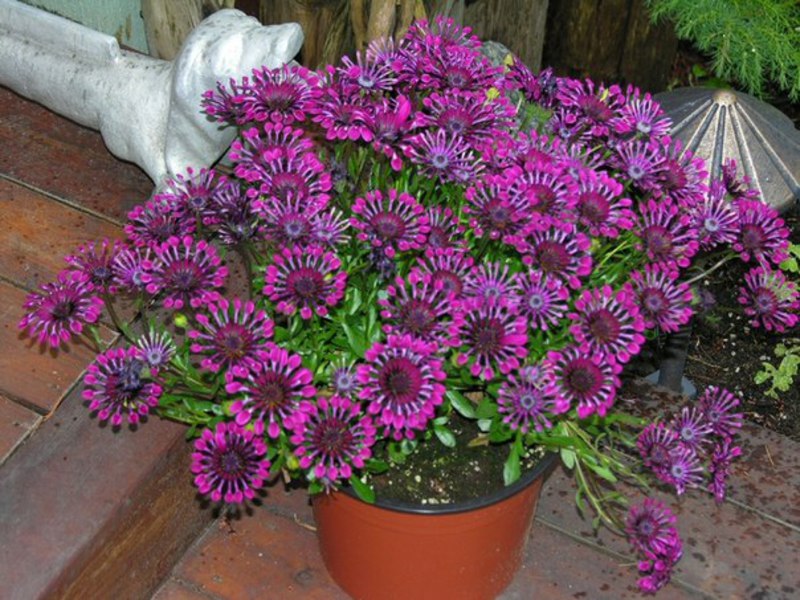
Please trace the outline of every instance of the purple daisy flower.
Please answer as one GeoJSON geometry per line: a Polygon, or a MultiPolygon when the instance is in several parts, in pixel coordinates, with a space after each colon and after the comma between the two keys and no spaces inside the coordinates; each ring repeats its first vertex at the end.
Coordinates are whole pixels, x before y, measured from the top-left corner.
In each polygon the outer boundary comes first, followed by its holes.
{"type": "Polygon", "coordinates": [[[509,425],[512,430],[528,433],[532,427],[537,433],[553,427],[552,423],[547,416],[556,410],[555,400],[550,391],[550,382],[543,369],[537,369],[537,377],[532,376],[531,371],[520,373],[519,380],[513,373],[509,374],[500,387],[497,400],[498,411],[503,417],[503,422],[509,425]]]}
{"type": "Polygon", "coordinates": [[[464,195],[467,202],[464,208],[464,213],[471,216],[469,224],[475,235],[481,237],[486,236],[492,239],[501,239],[520,233],[524,227],[530,220],[528,208],[524,197],[520,194],[510,197],[508,193],[508,181],[505,177],[490,175],[467,188],[464,195]]]}
{"type": "Polygon", "coordinates": [[[555,412],[560,414],[567,411],[576,404],[578,417],[582,419],[596,413],[600,416],[604,416],[613,404],[620,381],[618,376],[621,371],[619,364],[602,354],[595,353],[587,355],[576,346],[569,346],[562,350],[549,352],[544,365],[553,373],[554,392],[556,395],[555,412]]]}
{"type": "Polygon", "coordinates": [[[520,367],[520,360],[527,356],[527,321],[512,307],[502,304],[477,303],[464,304],[465,320],[462,337],[463,343],[460,351],[457,355],[456,363],[461,366],[471,363],[470,372],[473,376],[491,380],[495,377],[495,368],[504,375],[520,367]]]}
{"type": "Polygon", "coordinates": [[[734,203],[739,216],[739,234],[732,247],[739,253],[743,261],[748,262],[752,258],[763,264],[769,261],[778,264],[788,257],[786,250],[788,246],[789,230],[774,208],[757,200],[740,199],[734,203]]]}
{"type": "Polygon", "coordinates": [[[378,101],[368,119],[368,126],[373,136],[372,146],[375,151],[380,152],[390,159],[391,167],[398,172],[402,167],[402,158],[400,154],[402,148],[407,142],[410,135],[416,127],[411,117],[413,109],[410,100],[401,94],[394,98],[383,98],[378,101]]]}
{"type": "Polygon", "coordinates": [[[382,248],[387,257],[393,258],[398,250],[402,252],[423,247],[429,230],[429,226],[423,205],[408,193],[401,193],[394,189],[390,189],[386,197],[378,190],[367,192],[364,197],[356,198],[351,210],[354,214],[349,223],[360,232],[356,236],[363,241],[369,241],[375,248],[382,248]]]}
{"type": "Polygon", "coordinates": [[[656,476],[663,481],[675,487],[677,496],[685,493],[687,487],[698,487],[703,482],[704,476],[703,468],[697,455],[694,450],[681,444],[678,448],[673,450],[669,455],[670,461],[665,471],[655,471],[656,476]]]}
{"type": "Polygon", "coordinates": [[[695,407],[683,407],[680,413],[674,416],[669,426],[678,434],[681,444],[697,453],[703,446],[710,441],[709,437],[712,432],[712,427],[706,420],[702,412],[695,407]]]}
{"type": "Polygon", "coordinates": [[[359,96],[345,94],[330,86],[323,89],[323,95],[310,106],[309,111],[313,114],[312,120],[320,125],[325,132],[325,136],[328,141],[348,140],[353,141],[362,140],[368,142],[372,141],[373,134],[369,126],[369,116],[364,108],[359,96]]]}
{"type": "Polygon", "coordinates": [[[637,188],[645,192],[654,190],[658,188],[661,174],[664,168],[665,156],[660,146],[654,143],[640,140],[632,140],[617,144],[614,148],[615,152],[615,164],[631,181],[637,188]]]}
{"type": "Polygon", "coordinates": [[[226,184],[227,180],[224,176],[219,176],[215,170],[201,169],[197,173],[191,168],[187,168],[187,175],[179,174],[167,181],[163,192],[156,195],[154,199],[166,202],[181,214],[191,218],[207,217],[213,213],[213,198],[220,188],[226,184]]]}
{"type": "Polygon", "coordinates": [[[560,279],[553,277],[549,277],[539,270],[531,270],[526,273],[517,273],[514,288],[515,295],[520,298],[519,309],[528,320],[532,328],[546,331],[551,327],[557,325],[567,309],[567,301],[570,295],[568,289],[560,279]]]}
{"type": "Polygon", "coordinates": [[[287,124],[297,121],[304,121],[306,109],[311,100],[318,95],[318,77],[312,72],[301,66],[287,64],[275,69],[265,68],[252,70],[252,79],[242,83],[240,92],[234,98],[234,102],[241,105],[247,121],[263,122],[268,121],[287,124]]]}
{"type": "Polygon", "coordinates": [[[677,534],[674,525],[676,521],[676,517],[664,503],[656,499],[647,497],[641,504],[632,505],[629,510],[625,522],[625,530],[629,543],[637,552],[648,553],[663,553],[673,545],[677,534]]]}
{"type": "Polygon", "coordinates": [[[263,227],[252,208],[251,202],[242,188],[238,180],[232,179],[213,196],[213,217],[204,219],[204,224],[213,228],[216,237],[222,245],[230,247],[242,246],[263,238],[263,227]]]}
{"type": "Polygon", "coordinates": [[[114,276],[115,287],[133,293],[141,293],[145,291],[146,287],[151,281],[150,269],[153,261],[152,248],[148,246],[136,246],[132,248],[123,248],[117,253],[111,266],[114,276]]]}
{"type": "Polygon", "coordinates": [[[344,87],[351,86],[354,91],[361,90],[368,93],[375,92],[387,92],[393,90],[398,81],[398,77],[391,61],[380,60],[380,56],[370,52],[362,53],[358,51],[355,62],[348,56],[344,56],[341,60],[342,66],[336,68],[344,87]]]}
{"type": "Polygon", "coordinates": [[[174,236],[155,249],[157,259],[152,263],[151,280],[146,287],[147,292],[151,294],[164,293],[163,306],[168,309],[180,310],[187,306],[198,308],[215,301],[221,297],[217,290],[224,286],[229,270],[224,266],[215,248],[203,240],[195,241],[190,235],[180,239],[174,236]]]}
{"type": "Polygon", "coordinates": [[[427,342],[433,342],[440,346],[457,346],[461,345],[460,330],[464,319],[458,303],[453,301],[452,295],[437,289],[418,274],[412,271],[406,281],[398,276],[394,284],[386,287],[387,298],[379,298],[378,303],[382,308],[380,315],[385,322],[382,328],[385,333],[397,335],[409,335],[427,342]]]}
{"type": "Polygon", "coordinates": [[[508,193],[515,205],[518,197],[523,199],[525,208],[531,215],[526,220],[540,232],[549,228],[551,223],[559,223],[571,221],[575,212],[577,197],[577,189],[572,178],[564,177],[560,168],[556,166],[539,164],[534,170],[520,172],[520,170],[512,167],[505,175],[511,182],[508,193]]]}
{"type": "Polygon", "coordinates": [[[427,240],[428,247],[436,249],[456,248],[463,240],[464,226],[460,224],[452,209],[448,207],[435,206],[428,209],[426,215],[428,219],[429,229],[427,240]]]}
{"type": "Polygon", "coordinates": [[[559,78],[555,77],[552,68],[548,68],[535,75],[518,57],[514,57],[513,62],[508,68],[507,77],[510,86],[520,91],[528,102],[539,104],[547,109],[551,107],[558,88],[559,78]]]}
{"type": "Polygon", "coordinates": [[[75,335],[81,335],[85,324],[97,323],[103,309],[103,301],[94,294],[94,287],[85,273],[78,271],[61,271],[54,282],[41,285],[39,290],[28,295],[23,307],[27,311],[19,323],[19,329],[26,331],[28,335],[35,336],[40,344],[47,344],[54,349],[67,342],[75,335]]]}
{"type": "Polygon", "coordinates": [[[254,432],[231,423],[217,423],[213,431],[209,428],[204,429],[200,437],[194,443],[191,470],[195,475],[194,482],[201,494],[210,497],[212,501],[239,504],[255,497],[255,491],[261,488],[269,477],[270,461],[266,458],[267,446],[254,432]]]}
{"type": "Polygon", "coordinates": [[[466,276],[462,293],[464,298],[473,300],[478,304],[487,303],[491,305],[500,304],[518,304],[521,299],[515,294],[514,277],[510,270],[508,265],[498,262],[482,262],[466,276]]]}
{"type": "Polygon", "coordinates": [[[618,110],[616,116],[610,119],[609,124],[618,135],[625,136],[630,135],[647,139],[659,138],[667,133],[672,125],[671,119],[666,116],[662,108],[652,97],[649,93],[642,94],[639,89],[632,86],[628,86],[625,102],[618,110]]]}
{"type": "Polygon", "coordinates": [[[258,189],[258,193],[253,195],[252,207],[258,213],[264,212],[274,201],[288,202],[295,198],[319,209],[323,208],[330,198],[329,192],[332,187],[332,180],[323,163],[312,154],[308,153],[296,159],[276,163],[270,170],[263,173],[264,178],[258,189]]]}
{"type": "Polygon", "coordinates": [[[760,200],[760,195],[758,190],[753,187],[750,179],[746,176],[738,177],[737,166],[736,160],[731,158],[724,160],[721,166],[721,180],[726,192],[735,200],[743,199],[752,200],[760,200]]]}
{"type": "Polygon", "coordinates": [[[319,214],[321,207],[315,203],[309,203],[308,199],[290,196],[283,200],[272,198],[268,200],[262,199],[252,204],[257,208],[263,223],[263,231],[265,238],[281,246],[292,246],[306,244],[310,241],[312,230],[312,219],[319,214]]]}
{"type": "Polygon", "coordinates": [[[102,423],[110,419],[113,426],[120,426],[125,415],[128,423],[135,425],[157,405],[163,389],[154,381],[146,379],[142,372],[146,364],[139,358],[140,350],[134,346],[127,348],[112,348],[98,355],[93,363],[88,367],[84,380],[83,398],[89,401],[89,409],[98,413],[98,418],[102,423]]]}
{"type": "Polygon", "coordinates": [[[304,418],[293,420],[289,426],[292,431],[290,441],[295,446],[294,453],[299,459],[300,468],[307,470],[313,479],[322,483],[326,489],[332,488],[339,480],[347,480],[353,475],[353,467],[361,469],[372,455],[371,449],[376,439],[376,429],[371,417],[362,413],[362,405],[347,398],[335,395],[329,398],[320,395],[315,402],[302,402],[300,408],[304,418]]]}
{"type": "Polygon", "coordinates": [[[436,407],[442,404],[445,390],[443,383],[446,377],[441,360],[435,357],[438,346],[407,336],[390,336],[386,343],[374,343],[365,353],[365,364],[359,365],[357,375],[358,382],[362,387],[358,397],[366,401],[368,414],[375,415],[378,424],[385,427],[386,433],[396,440],[413,439],[416,431],[423,431],[434,416],[436,407]]]}
{"type": "Polygon", "coordinates": [[[577,289],[581,287],[581,278],[589,275],[592,270],[592,259],[589,251],[591,244],[590,238],[570,227],[558,228],[552,227],[545,231],[535,231],[525,238],[514,238],[514,244],[519,252],[523,254],[523,262],[540,270],[548,276],[560,278],[572,288],[577,289]]]}
{"type": "Polygon", "coordinates": [[[670,198],[685,210],[690,210],[702,202],[708,191],[705,183],[708,178],[704,160],[683,147],[682,143],[678,138],[673,139],[667,136],[663,136],[657,140],[664,158],[658,177],[659,183],[657,189],[653,190],[656,196],[663,195],[670,198]]]}
{"type": "Polygon", "coordinates": [[[637,447],[642,458],[644,466],[650,469],[658,476],[664,476],[668,471],[671,461],[671,454],[681,446],[681,439],[678,433],[671,428],[662,423],[651,423],[642,430],[637,439],[637,447]]]}
{"type": "Polygon", "coordinates": [[[442,129],[426,131],[411,137],[403,147],[404,153],[414,164],[418,165],[420,173],[443,182],[452,182],[461,183],[475,178],[482,169],[480,162],[472,148],[461,136],[451,134],[442,129]]]}
{"type": "Polygon", "coordinates": [[[677,266],[683,268],[689,267],[690,259],[698,252],[697,231],[692,227],[691,217],[679,208],[672,200],[666,198],[659,202],[652,199],[640,205],[639,237],[642,241],[643,249],[651,262],[663,264],[668,267],[677,266]]]}
{"type": "Polygon", "coordinates": [[[420,126],[441,129],[453,136],[458,136],[472,146],[491,141],[499,129],[510,126],[513,108],[498,99],[492,102],[487,102],[485,94],[456,92],[445,94],[434,93],[423,99],[423,112],[419,112],[414,123],[420,126]]]}
{"type": "Polygon", "coordinates": [[[235,98],[242,93],[243,89],[249,84],[249,78],[244,76],[241,87],[235,79],[231,78],[227,85],[221,81],[217,81],[215,89],[205,91],[202,95],[201,104],[204,112],[216,122],[232,125],[244,125],[247,121],[244,111],[239,103],[235,102],[235,98]]]}
{"type": "Polygon", "coordinates": [[[736,446],[731,447],[731,439],[725,439],[715,445],[711,456],[711,460],[709,466],[709,473],[711,477],[709,485],[709,491],[714,494],[716,502],[720,503],[724,500],[726,492],[726,484],[729,473],[731,462],[736,458],[742,454],[742,449],[736,446]]]}
{"type": "Polygon", "coordinates": [[[731,244],[735,242],[738,234],[738,214],[736,208],[725,196],[724,187],[720,181],[711,181],[709,192],[704,197],[702,202],[697,204],[692,211],[693,224],[698,233],[698,240],[701,248],[707,250],[725,244],[731,244]]]}
{"type": "Polygon", "coordinates": [[[341,211],[334,209],[327,209],[316,213],[310,218],[310,241],[312,245],[318,245],[330,248],[332,249],[345,243],[349,238],[347,231],[350,226],[349,220],[345,217],[341,211]]]}
{"type": "Polygon", "coordinates": [[[228,157],[234,164],[234,172],[236,176],[250,183],[267,180],[273,172],[300,160],[313,149],[313,142],[305,136],[303,130],[278,123],[267,123],[261,128],[252,127],[244,130],[232,144],[228,157]]]}
{"type": "Polygon", "coordinates": [[[454,299],[461,299],[466,279],[474,265],[474,258],[461,251],[449,248],[441,250],[428,249],[424,256],[418,259],[419,269],[424,280],[431,284],[434,288],[453,295],[454,299]]]}
{"type": "Polygon", "coordinates": [[[664,552],[658,553],[649,552],[645,553],[644,558],[638,562],[638,568],[640,575],[645,575],[638,580],[638,585],[641,592],[647,594],[653,594],[667,584],[670,580],[674,566],[682,558],[682,543],[676,532],[674,540],[672,544],[666,548],[664,552]]]}
{"type": "Polygon", "coordinates": [[[754,327],[762,327],[769,331],[781,333],[795,326],[800,318],[797,313],[800,305],[797,285],[791,281],[787,281],[782,271],[772,269],[766,266],[758,266],[745,274],[745,287],[740,287],[738,300],[744,307],[744,313],[751,317],[750,324],[754,327]]]}
{"type": "Polygon", "coordinates": [[[582,81],[574,79],[566,79],[558,87],[557,99],[563,107],[574,112],[579,117],[587,131],[587,134],[593,137],[604,137],[608,135],[611,122],[625,102],[625,98],[619,86],[615,85],[608,87],[600,83],[595,90],[595,83],[588,79],[582,81]]]}
{"type": "Polygon", "coordinates": [[[356,370],[352,364],[342,363],[333,366],[330,378],[331,387],[336,395],[343,396],[351,398],[355,398],[360,390],[356,370]]]}
{"type": "Polygon", "coordinates": [[[308,320],[315,314],[322,316],[328,315],[328,308],[336,305],[344,296],[347,278],[347,273],[341,270],[341,262],[336,255],[319,247],[311,246],[304,247],[296,246],[291,248],[285,247],[273,255],[273,263],[266,268],[263,294],[276,304],[275,309],[282,314],[291,315],[299,310],[302,319],[308,320]]]}
{"type": "Polygon", "coordinates": [[[590,235],[597,237],[602,236],[613,238],[618,236],[620,229],[627,230],[632,229],[635,216],[631,210],[632,202],[629,198],[620,197],[623,191],[622,185],[604,173],[590,170],[582,170],[578,178],[577,185],[577,200],[575,207],[578,225],[586,229],[590,235]]]}
{"type": "Polygon", "coordinates": [[[643,272],[637,271],[630,274],[630,290],[645,321],[646,328],[651,329],[656,327],[665,332],[676,332],[691,319],[693,312],[691,305],[693,297],[690,286],[676,281],[677,275],[674,270],[657,265],[645,265],[643,272]]]}
{"type": "Polygon", "coordinates": [[[171,336],[165,331],[157,332],[151,329],[146,332],[136,340],[136,347],[139,351],[139,357],[149,367],[152,372],[156,373],[162,368],[168,366],[176,351],[176,346],[171,336]]]}
{"type": "Polygon", "coordinates": [[[195,230],[196,220],[188,217],[178,211],[174,205],[169,202],[153,200],[136,207],[127,214],[128,219],[124,229],[129,240],[138,247],[149,246],[155,247],[165,242],[172,237],[180,237],[193,234],[195,230]]]}
{"type": "Polygon", "coordinates": [[[124,246],[117,240],[104,239],[101,243],[91,243],[80,246],[75,254],[66,257],[65,261],[77,270],[86,274],[91,284],[100,292],[113,291],[114,275],[113,264],[117,256],[124,246]]]}
{"type": "Polygon", "coordinates": [[[710,385],[698,399],[697,406],[711,425],[714,434],[726,438],[734,436],[743,425],[743,414],[731,412],[742,402],[728,390],[710,385]]]}
{"type": "Polygon", "coordinates": [[[257,311],[254,302],[243,302],[237,297],[231,302],[222,298],[214,304],[207,307],[205,312],[199,312],[194,316],[200,328],[188,330],[187,336],[193,341],[190,347],[192,353],[202,355],[201,367],[215,373],[233,368],[235,366],[244,366],[247,361],[256,359],[259,351],[267,350],[268,344],[274,333],[274,324],[261,309],[257,311]]]}
{"type": "Polygon", "coordinates": [[[282,427],[293,418],[302,399],[316,395],[316,390],[312,383],[313,377],[311,371],[303,367],[301,357],[275,345],[266,350],[258,351],[255,360],[248,361],[246,366],[233,366],[226,376],[226,391],[230,394],[239,394],[243,397],[232,404],[230,409],[237,425],[242,426],[252,422],[255,433],[260,436],[266,430],[269,437],[274,439],[279,437],[282,427]]]}

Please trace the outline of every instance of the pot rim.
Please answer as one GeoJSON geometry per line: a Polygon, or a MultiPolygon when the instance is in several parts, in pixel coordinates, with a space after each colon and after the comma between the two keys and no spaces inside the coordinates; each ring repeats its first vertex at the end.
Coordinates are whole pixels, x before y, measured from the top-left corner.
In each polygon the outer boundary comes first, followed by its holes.
{"type": "MultiPolygon", "coordinates": [[[[375,503],[368,505],[397,512],[421,515],[442,515],[462,513],[488,507],[503,501],[513,496],[528,486],[539,477],[546,477],[558,458],[558,453],[546,451],[535,467],[523,473],[519,479],[512,484],[504,487],[486,496],[455,503],[423,505],[388,499],[376,499],[375,503]]],[[[339,491],[358,501],[363,502],[349,486],[340,488],[339,491]]]]}

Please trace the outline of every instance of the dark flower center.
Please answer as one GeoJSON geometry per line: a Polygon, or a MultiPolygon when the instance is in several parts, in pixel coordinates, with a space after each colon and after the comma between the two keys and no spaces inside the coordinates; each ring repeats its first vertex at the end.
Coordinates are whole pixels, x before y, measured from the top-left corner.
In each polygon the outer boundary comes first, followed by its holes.
{"type": "Polygon", "coordinates": [[[666,258],[673,246],[672,242],[672,238],[668,231],[663,227],[659,226],[650,226],[644,233],[644,241],[648,251],[658,258],[666,258]]]}
{"type": "Polygon", "coordinates": [[[199,271],[198,267],[195,263],[188,261],[180,261],[173,264],[166,278],[169,288],[186,293],[193,291],[197,288],[199,279],[199,271]]]}
{"type": "Polygon", "coordinates": [[[645,291],[642,295],[642,306],[650,315],[656,315],[664,311],[669,306],[665,295],[659,290],[651,289],[645,291]]]}
{"type": "Polygon", "coordinates": [[[527,197],[532,204],[534,209],[540,213],[544,213],[551,209],[555,201],[557,196],[554,190],[549,186],[542,184],[531,184],[527,189],[527,197]]]}
{"type": "Polygon", "coordinates": [[[292,272],[287,278],[287,288],[291,294],[303,300],[310,300],[318,298],[324,288],[324,278],[322,273],[315,269],[305,267],[292,272]]]}
{"type": "Polygon", "coordinates": [[[770,290],[762,288],[755,294],[753,302],[756,310],[758,313],[767,315],[776,312],[778,304],[775,294],[770,290]]]}
{"type": "Polygon", "coordinates": [[[664,171],[662,172],[660,176],[663,186],[668,190],[678,190],[684,188],[687,183],[687,178],[684,170],[678,163],[673,160],[669,160],[665,165],[664,171]]]}
{"type": "Polygon", "coordinates": [[[269,410],[275,410],[281,408],[287,403],[289,396],[287,383],[283,375],[274,371],[270,371],[263,374],[259,382],[256,392],[257,396],[256,400],[258,404],[269,410]]]}
{"type": "Polygon", "coordinates": [[[614,116],[614,112],[604,103],[599,99],[593,96],[587,96],[582,98],[579,103],[585,115],[596,122],[605,122],[614,116]]]}
{"type": "Polygon", "coordinates": [[[238,324],[229,324],[219,330],[217,334],[217,346],[225,357],[229,360],[236,361],[242,358],[246,353],[250,345],[251,335],[244,327],[238,324]]]}
{"type": "Polygon", "coordinates": [[[314,431],[313,438],[313,447],[326,457],[340,457],[346,455],[353,445],[353,435],[349,428],[348,424],[337,418],[333,417],[329,417],[318,424],[314,431]]]}
{"type": "Polygon", "coordinates": [[[392,401],[402,405],[413,402],[417,399],[422,387],[422,375],[418,366],[406,357],[395,357],[388,360],[381,371],[379,377],[379,383],[382,390],[392,401]]]}
{"type": "Polygon", "coordinates": [[[300,174],[291,172],[284,172],[273,175],[270,184],[270,190],[273,195],[282,200],[287,200],[290,195],[296,198],[306,198],[309,193],[307,182],[300,174]]]}
{"type": "Polygon", "coordinates": [[[291,108],[295,102],[296,91],[293,85],[287,82],[275,83],[263,87],[261,93],[261,99],[265,107],[269,110],[273,111],[284,112],[291,108]]]}
{"type": "Polygon", "coordinates": [[[75,313],[77,306],[71,299],[64,299],[57,302],[50,311],[51,318],[56,321],[65,321],[70,319],[75,313]]]}
{"type": "Polygon", "coordinates": [[[579,196],[579,210],[581,218],[591,224],[600,224],[605,222],[609,216],[610,208],[607,199],[597,192],[587,192],[579,196]]]}
{"type": "Polygon", "coordinates": [[[432,152],[430,158],[430,162],[433,167],[439,170],[445,169],[449,164],[449,158],[445,152],[432,152]]]}
{"type": "Polygon", "coordinates": [[[761,227],[751,224],[742,226],[742,244],[746,250],[757,250],[763,248],[766,237],[761,227]]]}
{"type": "Polygon", "coordinates": [[[381,212],[373,217],[371,223],[374,229],[380,238],[387,240],[393,240],[402,237],[406,230],[406,226],[405,222],[399,215],[388,212],[381,212]]]}
{"type": "Polygon", "coordinates": [[[606,309],[600,309],[590,314],[587,320],[587,326],[593,338],[600,343],[609,343],[617,340],[621,330],[621,325],[618,319],[611,312],[606,309]]]}
{"type": "Polygon", "coordinates": [[[450,271],[438,270],[432,274],[432,281],[434,286],[438,284],[441,285],[441,289],[446,293],[451,293],[459,297],[463,288],[463,284],[460,278],[454,273],[450,271]]]}
{"type": "Polygon", "coordinates": [[[570,260],[569,254],[563,246],[557,242],[545,240],[539,244],[536,250],[536,255],[540,267],[544,272],[551,273],[561,273],[569,266],[570,260]]]}
{"type": "Polygon", "coordinates": [[[572,364],[568,369],[565,378],[565,382],[570,391],[576,395],[583,397],[590,397],[597,391],[602,374],[599,368],[588,360],[579,360],[572,364]]]}
{"type": "Polygon", "coordinates": [[[474,347],[478,354],[493,354],[501,349],[503,340],[505,335],[505,329],[499,319],[489,317],[481,319],[476,322],[471,336],[474,347]]]}
{"type": "Polygon", "coordinates": [[[462,89],[467,86],[471,79],[470,73],[465,69],[457,67],[450,67],[445,78],[450,87],[462,89]]]}
{"type": "Polygon", "coordinates": [[[420,337],[424,338],[428,336],[434,327],[436,321],[436,317],[429,303],[417,300],[411,300],[401,308],[400,315],[400,321],[404,328],[420,337]]]}
{"type": "Polygon", "coordinates": [[[510,223],[512,211],[509,208],[503,201],[496,200],[487,204],[485,211],[488,217],[491,226],[497,230],[505,230],[510,223]]]}
{"type": "Polygon", "coordinates": [[[239,479],[246,474],[247,466],[247,461],[245,457],[241,455],[240,451],[234,448],[224,451],[218,455],[218,463],[217,474],[224,479],[231,481],[239,479]]]}

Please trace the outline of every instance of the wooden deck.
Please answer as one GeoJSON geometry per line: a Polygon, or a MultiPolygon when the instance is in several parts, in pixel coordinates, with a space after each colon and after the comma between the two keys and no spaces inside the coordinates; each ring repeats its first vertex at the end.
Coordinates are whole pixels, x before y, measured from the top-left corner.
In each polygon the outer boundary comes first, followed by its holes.
{"type": "MultiPolygon", "coordinates": [[[[100,137],[0,88],[0,212],[4,226],[0,232],[0,549],[0,598],[27,600],[35,598],[274,599],[338,599],[347,597],[326,574],[317,550],[308,500],[302,491],[270,490],[268,505],[228,526],[198,504],[187,468],[189,452],[181,426],[153,419],[134,432],[124,429],[117,434],[89,419],[81,400],[79,378],[93,355],[79,346],[55,355],[20,337],[17,328],[25,295],[63,268],[62,256],[84,240],[119,236],[127,210],[148,198],[153,185],[139,169],[109,156],[100,137]]],[[[735,468],[730,501],[717,508],[706,494],[690,494],[675,505],[686,554],[672,583],[659,594],[658,598],[800,598],[800,445],[768,431],[748,425],[744,437],[744,455],[735,468]]],[[[508,600],[579,598],[637,598],[635,568],[623,541],[608,535],[594,536],[572,506],[573,490],[567,475],[557,470],[545,485],[524,566],[502,598],[508,600]]],[[[651,400],[670,403],[678,399],[642,383],[634,383],[632,391],[651,400]]]]}

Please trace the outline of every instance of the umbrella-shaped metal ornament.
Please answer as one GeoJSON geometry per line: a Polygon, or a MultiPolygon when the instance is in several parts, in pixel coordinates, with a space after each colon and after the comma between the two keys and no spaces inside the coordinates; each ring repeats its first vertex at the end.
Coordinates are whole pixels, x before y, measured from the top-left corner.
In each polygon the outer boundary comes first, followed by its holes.
{"type": "Polygon", "coordinates": [[[658,94],[654,97],[673,122],[673,137],[680,139],[688,150],[706,160],[707,169],[711,177],[719,177],[723,161],[733,158],[736,162],[739,175],[746,175],[760,192],[763,201],[785,213],[800,196],[800,133],[787,116],[774,107],[747,94],[738,91],[706,88],[682,88],[658,94]]]}

